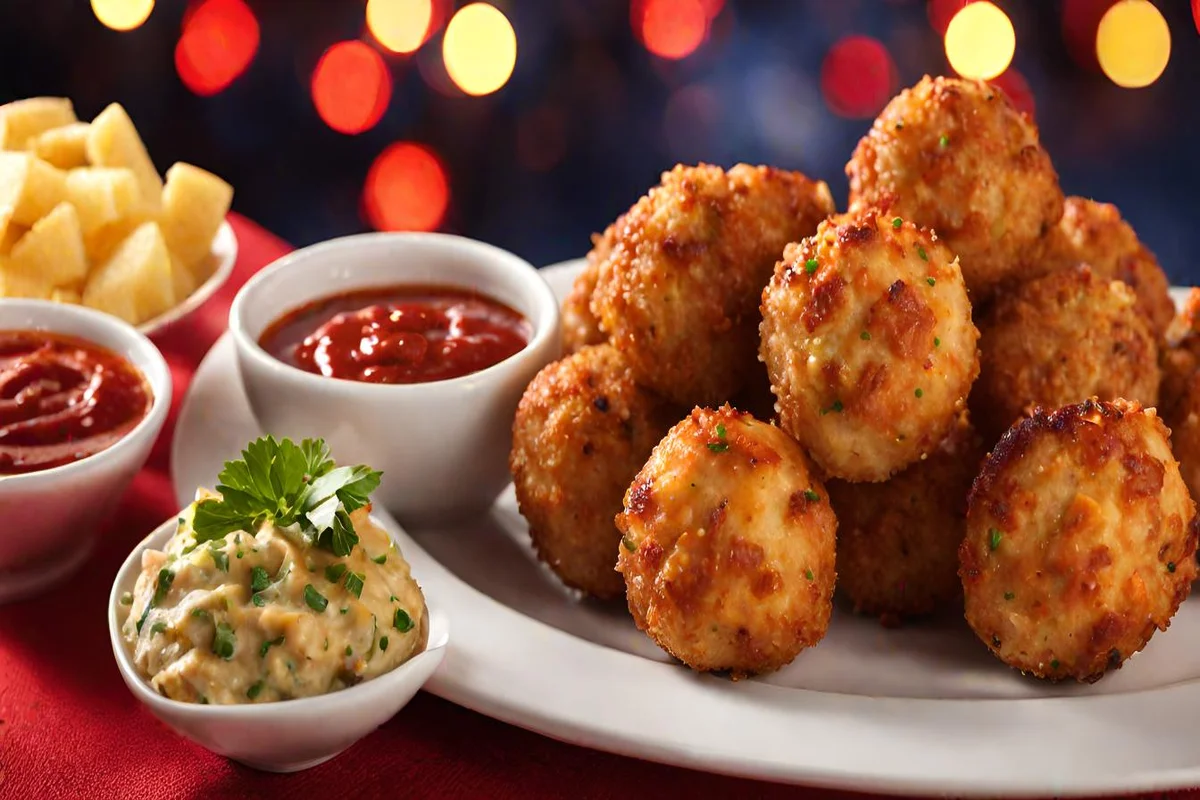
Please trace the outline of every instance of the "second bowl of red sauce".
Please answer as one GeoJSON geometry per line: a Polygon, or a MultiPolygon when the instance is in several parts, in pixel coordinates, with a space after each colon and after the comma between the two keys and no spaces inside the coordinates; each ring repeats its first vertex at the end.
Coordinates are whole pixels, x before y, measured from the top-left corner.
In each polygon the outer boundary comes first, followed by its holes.
{"type": "Polygon", "coordinates": [[[283,315],[268,326],[258,340],[263,349],[279,360],[304,371],[331,378],[382,384],[408,384],[441,381],[470,375],[500,363],[527,347],[534,329],[522,314],[483,293],[452,286],[420,285],[395,285],[342,292],[309,302],[283,315]]]}

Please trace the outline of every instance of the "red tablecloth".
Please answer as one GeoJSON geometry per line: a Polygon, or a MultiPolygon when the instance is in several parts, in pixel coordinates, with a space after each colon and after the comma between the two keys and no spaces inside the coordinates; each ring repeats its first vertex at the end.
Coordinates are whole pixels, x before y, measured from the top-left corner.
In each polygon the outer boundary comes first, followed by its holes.
{"type": "MultiPolygon", "coordinates": [[[[112,659],[106,627],[106,603],[113,576],[130,549],[149,531],[176,511],[169,474],[169,446],[176,410],[200,359],[225,328],[229,304],[238,287],[258,269],[287,251],[289,246],[243,218],[231,217],[240,245],[239,263],[229,284],[205,308],[158,341],[172,369],[176,389],[172,413],[148,463],[107,525],[96,553],[78,575],[43,596],[0,608],[0,798],[30,798],[303,797],[613,797],[855,797],[849,794],[793,788],[714,776],[601,753],[563,744],[490,719],[422,693],[390,722],[331,762],[299,774],[280,776],[257,772],[220,758],[171,733],[136,702],[123,684],[112,659]]],[[[1200,790],[1174,796],[1200,796],[1200,790]]]]}

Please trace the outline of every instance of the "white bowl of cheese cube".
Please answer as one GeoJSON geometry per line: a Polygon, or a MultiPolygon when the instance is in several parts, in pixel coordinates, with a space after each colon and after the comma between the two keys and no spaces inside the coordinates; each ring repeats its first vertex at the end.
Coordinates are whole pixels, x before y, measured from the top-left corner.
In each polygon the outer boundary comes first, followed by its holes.
{"type": "Polygon", "coordinates": [[[111,104],[90,122],[79,122],[69,99],[38,97],[0,106],[0,298],[45,299],[85,305],[116,316],[151,335],[190,313],[209,299],[229,276],[236,260],[237,242],[225,218],[232,199],[233,188],[219,177],[186,163],[176,163],[162,180],[129,116],[119,104],[111,104]]]}

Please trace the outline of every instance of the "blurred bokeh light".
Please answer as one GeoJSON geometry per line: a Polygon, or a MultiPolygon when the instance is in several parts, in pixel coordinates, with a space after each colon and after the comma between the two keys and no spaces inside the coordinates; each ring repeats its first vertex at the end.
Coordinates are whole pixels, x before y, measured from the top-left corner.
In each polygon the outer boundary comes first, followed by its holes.
{"type": "Polygon", "coordinates": [[[126,31],[134,29],[142,25],[154,9],[155,0],[91,0],[91,8],[97,19],[108,28],[119,31],[126,31]]]}
{"type": "Polygon", "coordinates": [[[446,70],[453,82],[465,93],[478,96],[496,92],[507,83],[514,69],[517,55],[517,41],[514,29],[505,15],[495,7],[486,3],[474,3],[460,9],[451,19],[446,29],[443,42],[443,56],[446,70]]]}
{"type": "Polygon", "coordinates": [[[376,158],[369,170],[363,195],[363,204],[368,222],[377,230],[392,231],[429,231],[437,229],[443,220],[449,201],[449,189],[445,170],[437,156],[425,146],[409,142],[399,142],[391,145],[376,158]]]}
{"type": "Polygon", "coordinates": [[[928,0],[926,8],[930,24],[939,36],[944,36],[952,19],[958,14],[962,9],[976,0],[928,0]]]}
{"type": "Polygon", "coordinates": [[[1064,42],[1071,57],[1080,67],[1099,71],[1099,66],[1096,54],[1096,35],[1100,21],[1107,10],[1119,0],[1062,0],[1061,20],[1064,42]]]}
{"type": "Polygon", "coordinates": [[[945,31],[944,42],[947,58],[952,68],[960,75],[967,78],[988,80],[1002,74],[1012,62],[1016,47],[1015,31],[1011,21],[1005,12],[991,2],[974,2],[965,6],[954,15],[945,31]]]}
{"type": "Polygon", "coordinates": [[[414,52],[425,42],[433,17],[433,5],[431,0],[368,0],[366,7],[366,22],[371,35],[391,52],[406,54],[414,52]]]}
{"type": "Polygon", "coordinates": [[[721,6],[710,2],[711,9],[701,0],[635,0],[630,5],[631,21],[634,31],[649,52],[664,59],[675,60],[686,58],[698,49],[707,36],[711,13],[718,13],[721,6]]]}
{"type": "Polygon", "coordinates": [[[191,6],[184,20],[183,30],[175,49],[175,65],[180,78],[189,89],[200,96],[211,96],[223,90],[245,71],[253,59],[259,45],[260,32],[258,23],[253,13],[242,0],[204,0],[199,5],[191,6]]]}
{"type": "Polygon", "coordinates": [[[334,130],[348,134],[358,134],[370,129],[376,125],[386,110],[391,98],[392,84],[386,65],[378,52],[362,41],[345,41],[334,45],[327,50],[318,62],[312,78],[312,97],[319,115],[334,130]]]}
{"type": "Polygon", "coordinates": [[[897,89],[898,79],[896,68],[885,46],[877,40],[866,36],[855,35],[843,38],[833,46],[822,61],[820,77],[822,94],[831,111],[840,116],[851,118],[871,118],[881,110],[897,89]]]}
{"type": "Polygon", "coordinates": [[[1100,22],[1096,38],[1096,53],[1102,70],[1116,85],[1127,88],[1141,88],[1154,83],[1164,71],[1170,58],[1171,40],[1169,26],[1159,10],[1149,0],[1121,0],[1107,10],[1100,22]]]}

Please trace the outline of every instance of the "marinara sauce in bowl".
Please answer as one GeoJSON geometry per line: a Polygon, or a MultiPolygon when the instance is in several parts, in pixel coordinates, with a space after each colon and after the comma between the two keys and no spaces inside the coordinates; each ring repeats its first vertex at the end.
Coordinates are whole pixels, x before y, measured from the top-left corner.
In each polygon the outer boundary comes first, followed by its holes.
{"type": "Polygon", "coordinates": [[[487,510],[509,479],[507,465],[513,415],[526,385],[543,366],[560,356],[559,312],[553,293],[534,267],[513,254],[480,242],[445,234],[379,233],[340,238],[296,251],[262,270],[241,289],[230,311],[230,325],[244,388],[263,433],[294,439],[324,437],[338,461],[372,464],[384,474],[375,498],[404,523],[444,523],[487,510]]]}
{"type": "Polygon", "coordinates": [[[146,459],[164,421],[171,398],[170,370],[156,348],[141,334],[119,319],[81,307],[31,300],[0,300],[0,602],[22,597],[73,572],[89,555],[97,530],[146,459]]]}

